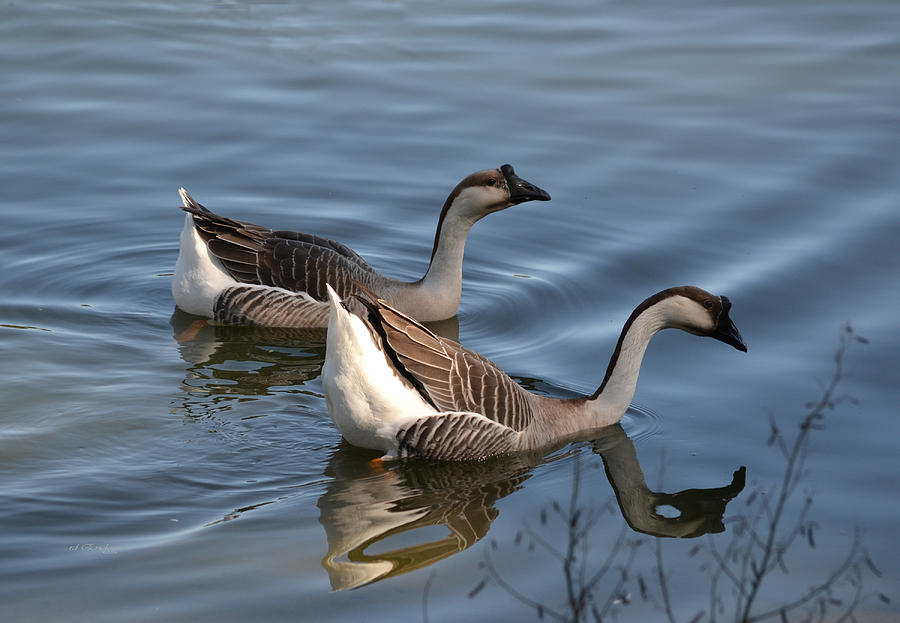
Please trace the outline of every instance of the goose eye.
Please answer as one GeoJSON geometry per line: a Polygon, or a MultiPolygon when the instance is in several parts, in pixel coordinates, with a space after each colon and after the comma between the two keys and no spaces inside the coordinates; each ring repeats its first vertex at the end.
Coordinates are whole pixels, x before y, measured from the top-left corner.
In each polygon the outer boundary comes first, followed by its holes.
{"type": "Polygon", "coordinates": [[[711,300],[706,300],[704,303],[704,305],[706,309],[711,310],[713,307],[713,301],[711,300]]]}
{"type": "Polygon", "coordinates": [[[492,178],[490,178],[486,181],[486,185],[489,186],[495,186],[497,182],[496,179],[492,178]]]}

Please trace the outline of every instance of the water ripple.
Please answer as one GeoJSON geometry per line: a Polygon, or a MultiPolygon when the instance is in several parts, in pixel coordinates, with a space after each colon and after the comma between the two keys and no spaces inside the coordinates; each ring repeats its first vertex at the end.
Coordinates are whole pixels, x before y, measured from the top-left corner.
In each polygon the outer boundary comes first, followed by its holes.
{"type": "Polygon", "coordinates": [[[656,437],[663,429],[662,416],[658,413],[650,408],[639,405],[633,403],[627,410],[622,419],[621,423],[628,436],[633,442],[637,443],[642,440],[656,437]]]}

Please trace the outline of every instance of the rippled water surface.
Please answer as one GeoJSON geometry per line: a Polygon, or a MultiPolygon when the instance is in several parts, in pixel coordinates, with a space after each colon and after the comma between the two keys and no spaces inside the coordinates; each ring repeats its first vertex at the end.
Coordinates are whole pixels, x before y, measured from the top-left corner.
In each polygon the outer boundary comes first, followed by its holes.
{"type": "MultiPolygon", "coordinates": [[[[843,562],[857,530],[881,575],[864,566],[861,615],[898,612],[898,378],[900,343],[900,6],[895,1],[758,3],[678,2],[164,2],[37,2],[0,6],[0,216],[0,373],[0,496],[0,620],[9,621],[461,620],[527,620],[538,616],[492,581],[480,589],[486,556],[506,581],[551,608],[565,607],[562,567],[539,543],[565,548],[566,530],[553,511],[554,499],[566,507],[577,479],[581,503],[597,514],[584,559],[599,568],[618,540],[640,541],[625,588],[632,604],[616,606],[620,621],[663,618],[655,545],[660,542],[677,620],[709,613],[711,551],[727,547],[739,524],[780,483],[785,461],[769,441],[771,413],[789,439],[830,378],[840,332],[847,321],[869,344],[851,343],[834,408],[812,435],[789,522],[810,496],[814,532],[804,529],[765,588],[759,611],[803,594],[843,562]],[[590,392],[599,384],[622,324],[637,303],[661,288],[689,283],[729,296],[749,354],[675,331],[659,334],[648,349],[634,403],[622,422],[595,441],[561,448],[546,457],[516,457],[474,465],[371,465],[374,455],[343,443],[327,415],[320,377],[325,335],[202,326],[175,307],[168,287],[183,219],[176,190],[181,186],[219,213],[271,226],[314,232],[345,242],[390,276],[415,279],[425,271],[440,204],[463,175],[507,162],[554,197],[550,203],[525,203],[477,223],[468,242],[460,314],[436,329],[489,357],[530,389],[558,397],[590,392]],[[637,576],[647,583],[651,601],[641,596],[637,576]],[[699,489],[674,499],[653,495],[699,489]]],[[[604,603],[619,577],[617,571],[596,592],[604,603]]],[[[722,579],[725,606],[734,595],[722,579]]]]}

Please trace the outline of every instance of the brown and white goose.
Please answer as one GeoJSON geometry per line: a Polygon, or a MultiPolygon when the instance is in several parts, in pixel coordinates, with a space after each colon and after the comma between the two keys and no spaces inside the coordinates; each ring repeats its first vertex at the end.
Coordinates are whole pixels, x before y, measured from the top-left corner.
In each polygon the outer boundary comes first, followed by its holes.
{"type": "Polygon", "coordinates": [[[544,448],[620,421],[633,397],[643,355],[653,335],[664,328],[678,328],[696,335],[713,337],[746,352],[746,347],[729,314],[731,301],[690,285],[661,291],[641,302],[626,321],[600,387],[590,396],[564,400],[535,395],[523,389],[486,358],[449,339],[439,337],[383,300],[366,293],[357,295],[366,308],[362,317],[351,312],[335,291],[328,287],[331,308],[322,380],[329,412],[339,431],[351,444],[384,452],[384,458],[419,457],[454,460],[477,459],[493,455],[544,448]]]}
{"type": "Polygon", "coordinates": [[[476,172],[463,179],[448,196],[439,217],[430,264],[425,275],[416,282],[403,282],[383,276],[368,265],[365,260],[345,245],[316,235],[289,231],[279,231],[217,215],[198,203],[182,188],[180,192],[186,215],[171,289],[177,305],[184,311],[224,323],[284,327],[326,327],[328,318],[325,284],[329,283],[344,298],[358,291],[355,282],[369,288],[395,308],[422,322],[442,320],[456,315],[461,296],[462,262],[467,235],[474,223],[486,215],[526,201],[551,199],[549,194],[516,175],[512,165],[506,164],[499,168],[476,172]]]}

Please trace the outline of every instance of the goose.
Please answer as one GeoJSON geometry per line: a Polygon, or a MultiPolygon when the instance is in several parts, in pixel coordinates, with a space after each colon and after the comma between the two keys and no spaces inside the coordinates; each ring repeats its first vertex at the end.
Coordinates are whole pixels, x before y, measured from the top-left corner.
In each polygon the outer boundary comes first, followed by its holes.
{"type": "Polygon", "coordinates": [[[656,293],[639,304],[625,322],[601,385],[592,395],[568,399],[555,399],[527,392],[487,358],[449,339],[440,337],[364,288],[356,296],[365,308],[361,316],[354,313],[334,290],[327,286],[330,303],[330,313],[322,378],[327,407],[339,432],[350,444],[383,452],[383,460],[412,457],[451,460],[481,459],[493,455],[531,451],[563,442],[619,422],[633,398],[643,355],[653,335],[664,328],[678,328],[695,335],[712,337],[745,352],[747,348],[729,313],[732,304],[726,296],[716,296],[694,286],[673,287],[656,293]]]}
{"type": "Polygon", "coordinates": [[[325,287],[326,280],[343,298],[354,294],[357,282],[372,290],[396,309],[423,322],[443,320],[456,315],[461,296],[462,262],[467,235],[474,223],[486,215],[527,201],[551,199],[547,192],[517,176],[511,164],[504,164],[500,168],[478,171],[464,178],[447,197],[438,221],[430,263],[424,276],[416,282],[398,281],[379,274],[360,256],[344,244],[312,234],[273,230],[262,226],[217,215],[193,199],[183,187],[179,191],[186,214],[171,290],[176,303],[183,311],[227,324],[303,328],[327,326],[328,314],[325,287]]]}

